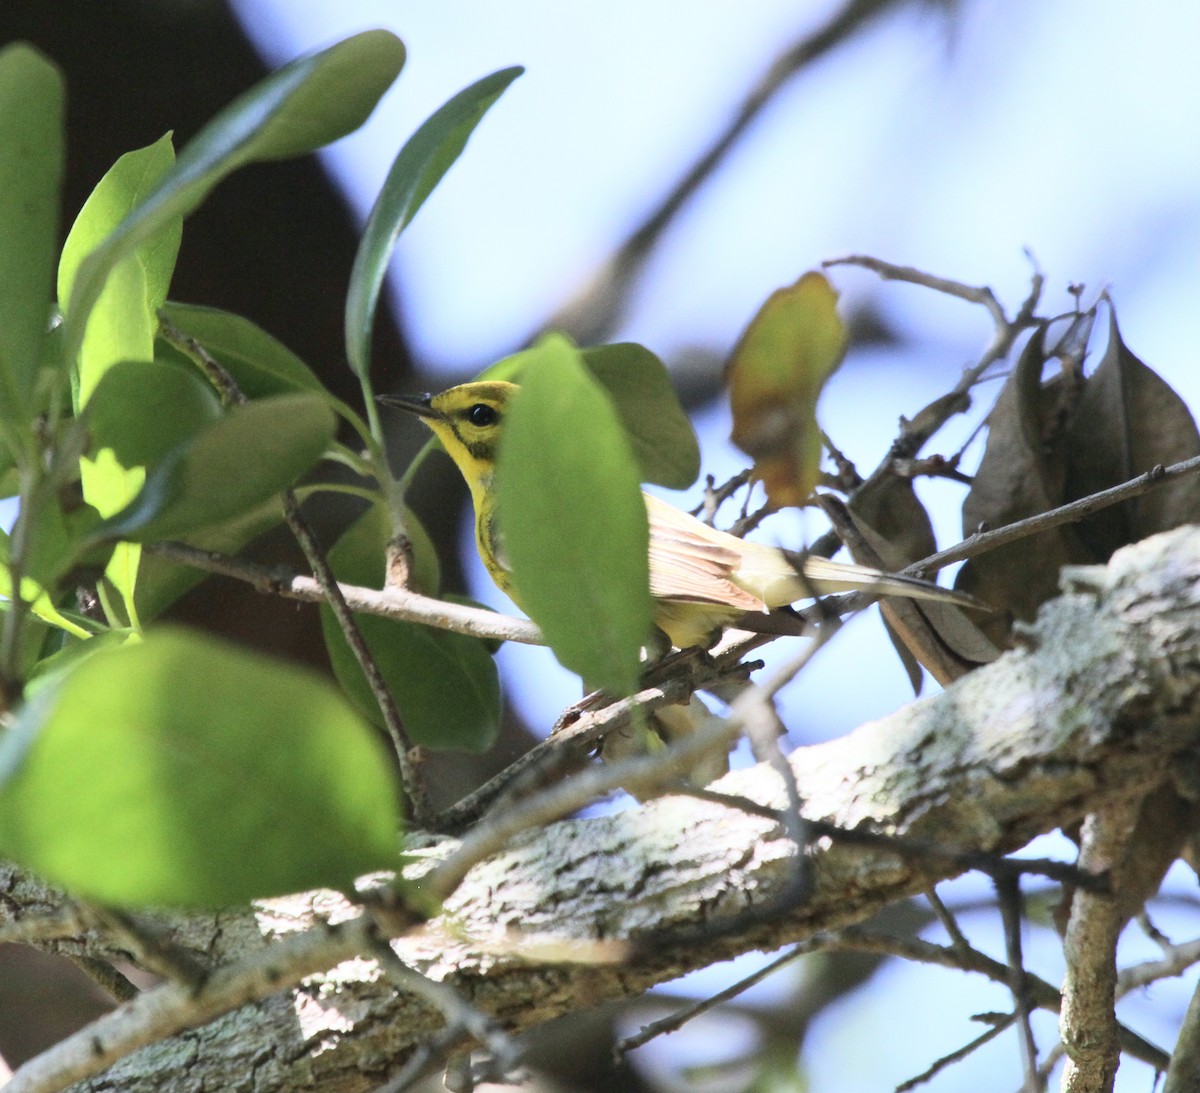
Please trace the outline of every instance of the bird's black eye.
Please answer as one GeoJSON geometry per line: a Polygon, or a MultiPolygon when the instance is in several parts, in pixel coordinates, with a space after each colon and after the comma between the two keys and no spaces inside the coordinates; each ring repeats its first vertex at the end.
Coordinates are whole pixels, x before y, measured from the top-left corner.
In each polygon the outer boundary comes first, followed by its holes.
{"type": "Polygon", "coordinates": [[[479,403],[470,407],[467,413],[467,419],[474,425],[478,427],[486,427],[495,423],[499,417],[498,411],[491,405],[484,403],[479,403]]]}

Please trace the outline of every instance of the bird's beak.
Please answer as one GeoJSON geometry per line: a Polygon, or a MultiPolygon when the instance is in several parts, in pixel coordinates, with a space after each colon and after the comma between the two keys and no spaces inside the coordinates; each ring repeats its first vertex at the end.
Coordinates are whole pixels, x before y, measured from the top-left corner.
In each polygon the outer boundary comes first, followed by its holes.
{"type": "Polygon", "coordinates": [[[434,420],[441,420],[444,416],[441,412],[432,407],[432,395],[428,393],[417,395],[377,395],[377,401],[384,405],[399,408],[423,418],[434,420]]]}

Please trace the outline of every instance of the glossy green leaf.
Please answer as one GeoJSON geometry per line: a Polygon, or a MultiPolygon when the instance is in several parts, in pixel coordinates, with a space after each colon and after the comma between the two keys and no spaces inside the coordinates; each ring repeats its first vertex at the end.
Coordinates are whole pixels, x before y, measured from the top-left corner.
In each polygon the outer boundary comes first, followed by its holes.
{"type": "Polygon", "coordinates": [[[817,484],[822,444],[815,404],[825,383],[843,359],[848,334],[836,310],[837,293],[822,273],[808,272],[794,284],[772,293],[748,326],[731,355],[727,373],[733,417],[732,441],[754,459],[755,476],[762,480],[771,503],[779,507],[804,504],[817,484]]]}
{"type": "Polygon", "coordinates": [[[0,49],[0,422],[27,423],[32,411],[30,401],[42,354],[42,345],[50,315],[53,268],[64,157],[64,83],[58,69],[33,47],[19,42],[0,49]]]}
{"type": "MultiPolygon", "coordinates": [[[[58,609],[53,599],[39,580],[26,574],[21,579],[21,596],[25,600],[29,610],[34,616],[60,630],[78,637],[86,637],[88,632],[85,628],[58,609]]],[[[0,528],[0,612],[7,611],[14,594],[14,583],[9,566],[9,537],[0,528]]],[[[50,523],[51,530],[57,535],[62,534],[62,524],[50,523]]],[[[34,557],[35,563],[41,563],[41,559],[34,557]]]]}
{"type": "Polygon", "coordinates": [[[649,590],[647,517],[639,486],[638,466],[613,404],[586,367],[579,351],[561,336],[550,336],[537,345],[521,374],[521,391],[510,409],[501,445],[497,480],[499,515],[506,550],[523,607],[541,628],[559,660],[591,684],[626,694],[634,689],[639,675],[639,650],[651,633],[653,608],[649,590]]]}
{"type": "Polygon", "coordinates": [[[112,450],[119,464],[128,468],[149,466],[186,439],[223,415],[215,390],[193,369],[170,361],[120,361],[106,372],[88,402],[86,416],[93,452],[106,448],[112,450]]]}
{"type": "MultiPolygon", "coordinates": [[[[682,489],[692,484],[699,473],[700,455],[696,434],[673,389],[667,370],[659,358],[648,349],[636,343],[618,343],[581,349],[582,360],[591,374],[607,394],[626,432],[643,481],[656,483],[672,489],[682,489]]],[[[519,352],[494,364],[482,372],[478,378],[521,383],[524,372],[540,351],[534,348],[519,352]]]]}
{"type": "Polygon", "coordinates": [[[686,489],[696,480],[700,469],[700,452],[697,436],[673,389],[667,369],[654,353],[637,343],[619,343],[582,349],[584,363],[607,393],[627,434],[643,480],[653,482],[671,489],[686,489]]]}
{"type": "Polygon", "coordinates": [[[222,110],[183,148],[175,165],[132,214],[80,266],[71,291],[72,304],[66,337],[69,357],[77,353],[88,317],[112,269],[119,261],[171,221],[189,215],[224,177],[246,164],[301,155],[339,138],[359,127],[398,74],[404,62],[404,44],[388,31],[366,31],[313,55],[296,60],[270,76],[222,110]]]}
{"type": "Polygon", "coordinates": [[[291,484],[314,465],[332,440],[336,424],[333,413],[318,395],[298,394],[259,400],[236,408],[171,451],[149,471],[144,488],[128,507],[105,521],[98,530],[98,536],[140,542],[176,537],[199,528],[222,524],[250,510],[291,484]]]}
{"type": "Polygon", "coordinates": [[[89,657],[30,701],[0,745],[0,851],[79,895],[116,905],[224,906],[318,886],[345,887],[364,872],[396,866],[399,819],[394,786],[378,739],[328,684],[308,671],[185,630],[168,630],[89,657]]]}
{"type": "Polygon", "coordinates": [[[351,274],[346,304],[345,323],[346,351],[351,368],[361,377],[369,373],[371,338],[378,297],[396,239],[464,149],[470,135],[503,91],[525,70],[514,66],[487,76],[455,95],[422,124],[396,157],[367,222],[351,274]]]}
{"type": "MultiPolygon", "coordinates": [[[[165,221],[158,230],[130,249],[114,267],[90,314],[78,361],[78,404],[85,404],[106,370],[119,360],[152,360],[158,309],[165,300],[180,243],[182,226],[179,216],[165,221]]],[[[64,245],[58,271],[58,302],[69,320],[73,310],[72,286],[80,266],[154,190],[175,161],[169,133],[153,144],[120,157],[92,192],[75,221],[64,245]]]]}
{"type": "Polygon", "coordinates": [[[88,539],[102,519],[94,508],[85,504],[64,511],[57,492],[50,484],[44,483],[24,499],[22,514],[28,513],[28,525],[25,531],[25,547],[23,555],[23,578],[30,580],[57,597],[64,578],[77,567],[85,565],[94,570],[102,570],[112,550],[111,546],[98,545],[94,551],[81,552],[80,544],[88,539]]]}
{"type": "MultiPolygon", "coordinates": [[[[76,410],[86,403],[102,377],[120,360],[150,361],[153,357],[158,306],[165,300],[181,239],[181,220],[176,216],[129,251],[115,264],[90,314],[77,358],[75,376],[76,410]]],[[[79,267],[153,190],[175,160],[169,133],[152,145],[121,156],[90,195],[68,235],[59,264],[59,301],[69,321],[73,311],[71,287],[79,267]]],[[[118,512],[135,497],[145,483],[144,467],[116,460],[110,451],[100,450],[92,457],[81,458],[80,469],[84,499],[106,517],[118,512]]],[[[140,564],[140,547],[120,543],[113,552],[104,575],[120,595],[129,618],[140,564]]]]}
{"type": "MultiPolygon", "coordinates": [[[[493,743],[499,728],[500,696],[497,668],[485,644],[478,639],[430,627],[360,614],[355,617],[398,707],[410,740],[432,748],[485,752],[493,743]]],[[[373,505],[349,528],[330,551],[330,562],[339,581],[370,587],[383,585],[386,545],[390,532],[390,517],[384,504],[373,505]]],[[[329,607],[321,607],[322,630],[336,678],[357,708],[378,724],[383,724],[380,709],[329,607]]],[[[408,529],[413,543],[418,583],[425,569],[425,582],[437,574],[428,573],[432,544],[409,512],[408,529]]]]}
{"type": "Polygon", "coordinates": [[[184,333],[192,337],[229,372],[246,398],[255,399],[271,395],[306,391],[325,392],[322,383],[303,361],[280,341],[246,318],[217,308],[169,302],[162,309],[165,318],[184,333]]]}

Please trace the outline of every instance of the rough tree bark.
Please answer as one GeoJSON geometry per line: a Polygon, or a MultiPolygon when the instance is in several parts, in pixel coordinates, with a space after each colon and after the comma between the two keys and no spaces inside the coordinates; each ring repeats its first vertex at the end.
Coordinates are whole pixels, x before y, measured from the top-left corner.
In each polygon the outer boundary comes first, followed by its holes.
{"type": "MultiPolygon", "coordinates": [[[[794,752],[790,759],[809,815],[849,828],[893,833],[964,851],[1010,852],[1037,835],[1172,781],[1183,796],[1195,796],[1195,760],[1200,744],[1200,529],[1185,528],[1120,551],[1108,566],[1069,574],[1073,591],[1048,605],[1020,648],[951,687],[837,740],[794,752]]],[[[436,919],[393,945],[405,962],[453,985],[470,1001],[515,1029],[622,996],[747,950],[776,948],[821,930],[863,920],[885,905],[962,870],[956,865],[820,839],[808,849],[811,891],[803,905],[729,933],[718,927],[747,908],[767,906],[793,878],[795,845],[777,823],[737,808],[668,796],[613,817],[565,821],[527,833],[505,852],[476,866],[436,919]],[[591,959],[569,963],[573,948],[591,959]]],[[[391,988],[370,959],[355,959],[197,1027],[196,1012],[209,1011],[227,981],[218,975],[198,992],[173,984],[153,989],[17,1072],[13,1092],[59,1088],[65,1075],[88,1089],[196,1091],[210,1089],[359,1091],[373,1087],[442,1022],[436,1012],[391,988]],[[103,1071],[116,1055],[141,1041],[149,1044],[103,1071]]],[[[355,910],[323,892],[239,912],[177,920],[177,937],[216,964],[238,960],[287,934],[289,942],[321,920],[352,920],[355,910]]],[[[713,787],[779,808],[785,799],[778,775],[761,766],[732,774],[713,787]]],[[[46,909],[46,894],[15,871],[7,874],[0,921],[46,909]]],[[[436,858],[454,845],[448,840],[422,852],[436,858]]],[[[280,959],[274,983],[289,981],[280,959]]]]}

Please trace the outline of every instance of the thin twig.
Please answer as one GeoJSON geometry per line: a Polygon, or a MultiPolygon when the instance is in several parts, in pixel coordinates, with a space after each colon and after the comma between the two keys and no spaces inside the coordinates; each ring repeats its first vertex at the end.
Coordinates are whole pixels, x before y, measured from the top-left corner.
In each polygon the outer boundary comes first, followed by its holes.
{"type": "Polygon", "coordinates": [[[970,943],[961,929],[955,917],[942,900],[933,886],[925,891],[926,898],[950,940],[952,946],[957,950],[965,954],[969,952],[971,948],[970,943]]]}
{"type": "Polygon", "coordinates": [[[1024,965],[1021,933],[1023,922],[1023,901],[1018,877],[994,880],[1004,930],[1006,954],[1009,971],[1009,987],[1013,997],[1015,1021],[1018,1029],[1024,1078],[1023,1093],[1040,1093],[1045,1083],[1039,1079],[1038,1052],[1032,1026],[1031,1009],[1027,988],[1028,974],[1024,965]]]}
{"type": "MultiPolygon", "coordinates": [[[[950,946],[937,945],[919,938],[885,935],[859,927],[847,927],[831,935],[830,947],[854,951],[890,955],[914,961],[982,975],[998,984],[1009,986],[1010,970],[1005,963],[996,960],[972,947],[967,955],[950,946]]],[[[1158,1069],[1164,1070],[1170,1055],[1123,1025],[1118,1025],[1118,1036],[1122,1050],[1158,1069]]],[[[1026,973],[1025,984],[1030,1002],[1041,1009],[1058,1014],[1062,1004],[1062,995],[1051,984],[1031,973],[1026,973]]]]}
{"type": "MultiPolygon", "coordinates": [[[[342,595],[353,611],[402,621],[419,623],[476,637],[529,644],[545,644],[540,632],[532,622],[481,609],[432,598],[401,588],[377,590],[338,582],[342,595]]],[[[173,540],[144,545],[144,550],[178,563],[249,584],[258,592],[304,602],[320,603],[326,601],[320,585],[314,578],[282,565],[262,565],[215,551],[204,550],[173,540]]]]}
{"type": "Polygon", "coordinates": [[[376,959],[385,975],[400,991],[413,994],[441,1012],[446,1022],[446,1033],[457,1032],[456,1040],[461,1040],[464,1033],[480,1043],[488,1050],[504,1072],[509,1072],[517,1065],[520,1053],[516,1044],[495,1020],[470,1004],[449,985],[431,979],[412,968],[401,959],[384,936],[376,932],[367,951],[376,959]]]}
{"type": "Polygon", "coordinates": [[[811,939],[793,947],[787,952],[749,975],[708,997],[678,1010],[666,1017],[643,1026],[637,1033],[619,1040],[614,1047],[614,1057],[619,1061],[626,1053],[641,1047],[653,1039],[676,1031],[689,1021],[718,1006],[730,1001],[789,964],[824,947],[824,943],[811,939]]]}
{"type": "Polygon", "coordinates": [[[864,23],[897,4],[900,0],[850,0],[821,27],[799,40],[772,62],[726,126],[672,188],[650,215],[624,240],[582,291],[558,310],[544,326],[542,330],[565,329],[581,344],[601,343],[623,315],[637,275],[665,231],[780,91],[806,68],[852,36],[864,23]]]}
{"type": "Polygon", "coordinates": [[[876,273],[881,279],[905,282],[927,288],[939,293],[982,306],[989,312],[998,331],[1010,328],[1012,324],[993,291],[988,286],[972,286],[920,270],[914,267],[897,265],[868,255],[855,254],[822,261],[822,267],[827,268],[842,265],[854,265],[876,273]]]}
{"type": "Polygon", "coordinates": [[[1009,1027],[1015,1018],[1015,1014],[1008,1016],[1007,1020],[994,1022],[987,1030],[973,1040],[959,1048],[937,1059],[923,1072],[895,1086],[895,1093],[906,1093],[930,1081],[946,1068],[966,1058],[998,1036],[1009,1027]]]}
{"type": "MultiPolygon", "coordinates": [[[[403,722],[390,690],[367,643],[342,593],[326,557],[302,512],[294,491],[289,488],[282,493],[284,519],[303,551],[326,602],[332,611],[380,709],[396,754],[402,785],[415,823],[423,823],[428,811],[427,797],[403,722]]],[[[181,331],[164,314],[159,315],[160,326],[170,338],[201,365],[211,380],[220,389],[225,405],[243,406],[247,401],[236,380],[220,361],[215,358],[200,341],[181,331]]]]}
{"type": "MultiPolygon", "coordinates": [[[[975,364],[965,370],[952,390],[929,403],[911,419],[902,418],[900,431],[882,460],[849,498],[870,489],[895,473],[895,467],[915,458],[926,442],[953,416],[970,408],[972,390],[985,376],[995,363],[1007,357],[1020,334],[1040,322],[1035,315],[1044,282],[1042,275],[1035,268],[1029,293],[1011,321],[990,289],[984,286],[971,286],[863,255],[851,255],[823,262],[824,267],[849,264],[869,269],[884,278],[919,284],[984,307],[992,317],[995,330],[991,343],[975,364]]],[[[835,532],[829,531],[813,544],[812,552],[824,556],[832,556],[841,544],[835,532]]]]}
{"type": "Polygon", "coordinates": [[[342,633],[362,672],[380,709],[397,758],[402,787],[407,798],[413,823],[419,827],[427,821],[429,810],[427,795],[413,749],[391,691],[338,584],[326,557],[302,512],[294,492],[289,489],[283,494],[285,520],[300,545],[329,606],[336,618],[342,633]]]}
{"type": "MultiPolygon", "coordinates": [[[[628,725],[638,710],[651,711],[663,705],[685,702],[698,690],[707,689],[733,679],[744,679],[749,667],[740,662],[747,649],[763,640],[756,635],[751,641],[734,645],[714,656],[695,649],[672,654],[648,673],[643,689],[632,696],[613,702],[598,691],[571,708],[569,717],[561,717],[548,736],[490,780],[433,819],[434,830],[456,832],[475,822],[503,795],[547,764],[556,765],[563,762],[562,753],[587,746],[604,735],[628,725]]],[[[663,777],[669,780],[669,772],[664,771],[663,777]]]]}
{"type": "Polygon", "coordinates": [[[1116,993],[1119,997],[1163,979],[1178,976],[1200,962],[1200,938],[1191,941],[1168,946],[1166,955],[1162,960],[1149,961],[1126,967],[1118,973],[1116,993]]]}
{"type": "Polygon", "coordinates": [[[957,544],[910,566],[901,572],[907,575],[923,576],[959,561],[974,557],[1021,539],[1061,525],[1078,521],[1106,508],[1141,495],[1177,479],[1200,472],[1200,455],[1165,467],[1158,465],[1130,480],[1047,511],[992,530],[980,531],[957,544]]]}

